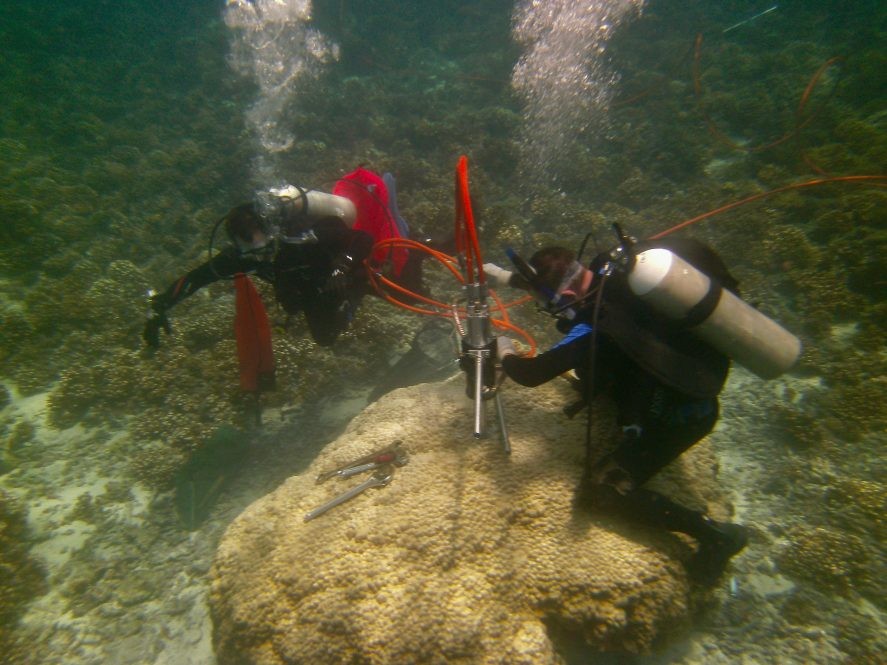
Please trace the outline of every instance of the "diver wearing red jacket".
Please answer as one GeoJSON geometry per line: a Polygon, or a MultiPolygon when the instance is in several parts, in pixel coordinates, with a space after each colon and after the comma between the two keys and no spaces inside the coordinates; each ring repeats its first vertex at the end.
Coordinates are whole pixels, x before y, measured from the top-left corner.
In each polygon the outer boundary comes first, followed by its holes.
{"type": "Polygon", "coordinates": [[[366,275],[361,263],[369,256],[374,240],[368,233],[351,229],[338,217],[325,217],[305,226],[301,236],[305,242],[275,245],[264,231],[252,204],[244,204],[231,210],[225,218],[225,227],[234,244],[177,280],[165,290],[152,298],[151,307],[155,314],[147,321],[143,337],[151,347],[159,346],[159,328],[168,329],[167,313],[170,308],[203,287],[220,279],[230,278],[238,273],[253,274],[273,285],[276,299],[288,314],[304,313],[313,341],[322,346],[330,346],[347,326],[354,311],[366,291],[366,275]]]}
{"type": "MultiPolygon", "coordinates": [[[[231,245],[206,262],[175,281],[168,288],[150,299],[153,313],[145,325],[143,337],[149,346],[157,348],[161,329],[171,332],[167,313],[170,308],[203,287],[218,280],[232,278],[236,273],[252,274],[274,285],[275,299],[288,314],[304,313],[313,340],[320,346],[330,346],[347,327],[362,297],[369,291],[364,263],[377,240],[407,233],[406,225],[398,214],[393,197],[393,179],[386,174],[386,180],[361,167],[339,181],[332,194],[290,186],[261,193],[254,202],[238,205],[227,213],[216,226],[223,225],[231,245]]],[[[421,287],[420,254],[407,256],[403,253],[390,256],[397,278],[413,289],[421,287]]]]}

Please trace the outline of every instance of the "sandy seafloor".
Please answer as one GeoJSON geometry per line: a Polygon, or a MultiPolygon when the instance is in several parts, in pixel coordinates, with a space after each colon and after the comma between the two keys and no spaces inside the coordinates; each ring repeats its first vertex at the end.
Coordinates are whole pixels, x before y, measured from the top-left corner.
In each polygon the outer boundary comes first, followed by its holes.
{"type": "MultiPolygon", "coordinates": [[[[248,468],[224,494],[211,518],[196,531],[185,532],[174,515],[169,494],[153,494],[133,486],[130,494],[109,499],[98,526],[70,518],[69,507],[85,494],[101,500],[115,480],[114,467],[103,460],[90,432],[76,427],[59,434],[42,424],[46,407],[40,395],[16,401],[7,408],[38,426],[33,448],[42,451],[14,473],[4,477],[3,488],[28,501],[30,521],[38,538],[32,552],[46,563],[53,590],[30,605],[19,630],[37,645],[35,662],[212,664],[211,625],[207,603],[207,572],[222,530],[237,513],[308,462],[320,445],[336,436],[365,403],[361,395],[325,403],[312,414],[293,412],[276,421],[274,412],[266,414],[267,431],[253,442],[253,457],[248,468]],[[82,594],[96,575],[115,579],[102,590],[107,599],[89,599],[96,608],[81,616],[76,601],[58,594],[82,577],[82,594]]],[[[798,584],[777,571],[773,557],[784,546],[787,532],[807,517],[768,487],[780,481],[780,468],[766,422],[768,406],[785,398],[786,391],[804,392],[806,380],[788,379],[766,383],[742,370],[734,370],[724,395],[724,414],[711,439],[717,452],[721,477],[739,521],[754,528],[753,540],[699,610],[697,626],[688,634],[674,637],[668,649],[654,655],[588,654],[579,649],[564,652],[568,662],[652,664],[811,663],[875,662],[866,660],[852,661],[836,642],[835,623],[843,617],[866,617],[868,640],[884,641],[883,612],[866,601],[819,595],[817,610],[802,623],[784,617],[785,600],[798,590],[798,584]]],[[[481,445],[467,437],[465,445],[481,445]]]]}
{"type": "MultiPolygon", "coordinates": [[[[284,60],[318,65],[342,46],[320,84],[303,86],[281,106],[256,104],[278,88],[230,65],[238,47],[222,17],[222,3],[81,3],[61,1],[0,9],[7,50],[0,144],[0,379],[11,396],[0,412],[3,442],[0,488],[27,520],[20,544],[45,570],[47,583],[4,624],[17,649],[0,657],[14,663],[213,663],[206,578],[219,537],[238,512],[305,467],[363,406],[372,383],[408,342],[414,323],[365,306],[337,350],[323,353],[304,341],[304,328],[277,330],[282,390],[265,412],[265,428],[251,432],[248,460],[227,485],[207,520],[192,532],[184,529],[175,509],[174,491],[145,470],[145,460],[182,460],[212,425],[235,418],[229,395],[237,390],[228,291],[210,289],[173,313],[175,334],[153,360],[140,348],[145,286],[159,287],[204,257],[207,231],[217,217],[273,174],[325,185],[358,162],[398,171],[403,212],[429,231],[446,232],[452,224],[452,168],[459,153],[469,152],[485,251],[502,261],[501,247],[511,243],[526,251],[553,239],[577,246],[588,227],[604,237],[612,220],[641,235],[744,196],[818,176],[883,173],[887,141],[883,2],[790,2],[723,37],[722,29],[768,8],[756,2],[590,2],[555,0],[532,7],[645,9],[610,45],[576,29],[571,47],[609,54],[622,79],[606,67],[582,71],[553,97],[530,85],[552,79],[544,61],[527,64],[523,101],[507,91],[513,64],[529,48],[508,41],[517,17],[510,1],[442,2],[435,12],[418,12],[413,4],[374,0],[355,18],[352,3],[317,2],[318,23],[330,36],[311,53],[301,22],[284,60]],[[270,114],[295,133],[291,147],[268,151],[280,134],[260,135],[270,114]],[[823,70],[802,118],[794,116],[811,76],[836,53],[844,58],[823,70]],[[694,97],[694,30],[707,36],[697,60],[706,100],[694,97]],[[760,154],[742,148],[787,134],[793,138],[760,154]],[[612,87],[615,98],[594,100],[595,86],[612,87]],[[608,121],[583,124],[596,113],[608,121]],[[538,161],[526,169],[527,149],[538,161]]],[[[693,629],[653,656],[565,654],[568,663],[831,664],[884,662],[885,497],[884,188],[852,186],[775,197],[698,229],[742,279],[748,295],[801,336],[809,352],[798,371],[767,383],[735,367],[722,398],[722,417],[711,439],[738,521],[753,527],[751,542],[710,597],[700,602],[693,629]]],[[[551,49],[557,71],[566,71],[569,53],[551,49]]],[[[527,323],[537,335],[547,320],[527,323]]]]}

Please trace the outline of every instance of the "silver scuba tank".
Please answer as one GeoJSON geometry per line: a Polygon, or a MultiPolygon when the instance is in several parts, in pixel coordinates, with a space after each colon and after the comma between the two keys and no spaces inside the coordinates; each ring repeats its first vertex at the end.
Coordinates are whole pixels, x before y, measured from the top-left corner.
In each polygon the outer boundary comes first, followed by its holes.
{"type": "Polygon", "coordinates": [[[338,217],[344,221],[349,228],[353,226],[356,220],[356,207],[352,201],[344,197],[315,190],[302,190],[292,185],[287,185],[281,188],[269,190],[270,194],[278,198],[286,199],[296,212],[306,212],[311,218],[319,218],[329,216],[338,217]]]}
{"type": "Polygon", "coordinates": [[[679,256],[664,248],[654,248],[639,253],[628,277],[629,286],[635,295],[669,318],[686,321],[690,332],[753,372],[761,378],[775,378],[791,368],[800,356],[801,342],[797,337],[729,291],[713,284],[711,279],[679,256]]]}

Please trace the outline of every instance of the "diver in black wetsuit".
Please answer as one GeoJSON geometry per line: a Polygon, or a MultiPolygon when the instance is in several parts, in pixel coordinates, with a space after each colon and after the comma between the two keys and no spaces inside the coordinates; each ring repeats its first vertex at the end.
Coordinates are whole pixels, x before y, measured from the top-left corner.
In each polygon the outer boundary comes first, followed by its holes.
{"type": "MultiPolygon", "coordinates": [[[[622,273],[609,275],[599,301],[595,304],[596,290],[605,279],[595,274],[609,258],[603,253],[586,268],[578,263],[571,249],[552,247],[538,251],[531,259],[533,285],[544,290],[547,305],[554,299],[562,308],[573,302],[572,319],[561,318],[557,326],[567,336],[550,350],[534,358],[518,358],[508,337],[497,338],[498,353],[504,374],[521,385],[536,386],[574,369],[582,385],[583,395],[607,394],[615,401],[622,438],[616,449],[599,460],[588,460],[579,499],[591,509],[690,535],[698,542],[698,550],[687,566],[689,575],[701,584],[712,584],[721,576],[730,558],[742,550],[749,538],[745,527],[716,521],[643,487],[651,477],[711,431],[718,419],[718,398],[731,364],[727,357],[657,313],[632,294],[622,273]]],[[[734,292],[737,284],[720,259],[709,247],[688,238],[657,243],[674,252],[734,292]]],[[[484,270],[498,285],[526,285],[527,280],[489,263],[484,270]]]]}
{"type": "MultiPolygon", "coordinates": [[[[240,273],[253,274],[274,285],[276,299],[288,314],[304,313],[313,340],[320,346],[330,346],[347,327],[362,297],[370,291],[364,263],[377,241],[410,236],[409,227],[398,211],[394,176],[389,173],[380,176],[360,166],[338,180],[332,194],[291,185],[258,192],[254,201],[236,206],[218,222],[212,233],[210,251],[218,228],[223,225],[232,245],[176,281],[151,300],[152,313],[144,328],[143,337],[149,346],[157,348],[161,329],[170,332],[167,310],[209,283],[240,273]]],[[[373,254],[374,265],[391,271],[389,277],[401,287],[423,294],[422,261],[426,254],[403,249],[378,249],[373,254]]]]}
{"type": "Polygon", "coordinates": [[[338,216],[326,216],[315,220],[294,214],[286,221],[287,227],[282,241],[273,237],[254,203],[236,206],[221,220],[232,244],[210,260],[178,279],[163,292],[153,296],[151,300],[152,315],[145,325],[143,337],[149,346],[158,347],[160,328],[170,331],[167,313],[170,308],[199,289],[220,279],[233,277],[236,273],[253,274],[274,285],[276,299],[288,314],[304,312],[313,340],[321,346],[330,346],[347,326],[360,300],[367,291],[366,274],[361,263],[369,256],[374,240],[367,232],[352,229],[338,216]]]}

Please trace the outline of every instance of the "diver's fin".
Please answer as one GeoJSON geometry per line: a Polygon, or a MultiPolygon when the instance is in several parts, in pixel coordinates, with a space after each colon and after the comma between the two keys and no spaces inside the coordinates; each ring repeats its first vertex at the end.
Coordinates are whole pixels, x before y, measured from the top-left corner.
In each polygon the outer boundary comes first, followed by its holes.
{"type": "Polygon", "coordinates": [[[405,219],[400,214],[397,204],[396,183],[396,178],[389,172],[383,173],[383,180],[388,191],[389,199],[389,210],[397,226],[400,236],[404,238],[409,238],[409,226],[405,219]]]}

